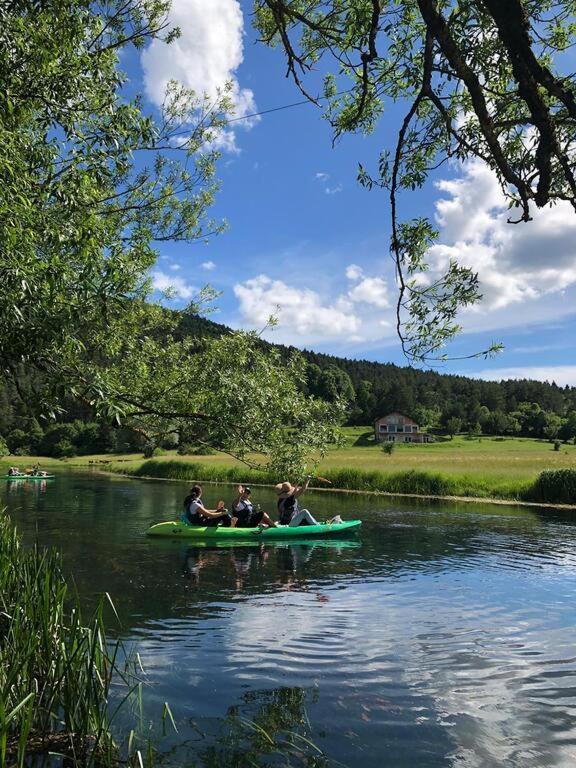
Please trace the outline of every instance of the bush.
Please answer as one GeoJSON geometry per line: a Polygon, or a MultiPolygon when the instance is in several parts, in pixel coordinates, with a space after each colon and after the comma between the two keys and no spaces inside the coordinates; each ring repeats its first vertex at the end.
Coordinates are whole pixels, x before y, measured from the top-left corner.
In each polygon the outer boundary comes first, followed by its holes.
{"type": "Polygon", "coordinates": [[[383,452],[388,455],[392,455],[395,449],[395,443],[393,442],[387,442],[383,444],[382,449],[383,452]]]}
{"type": "Polygon", "coordinates": [[[560,440],[556,439],[554,442],[553,450],[557,452],[560,451],[561,445],[561,444],[560,440]]]}
{"type": "Polygon", "coordinates": [[[0,456],[5,456],[9,454],[9,450],[7,445],[4,439],[0,436],[0,456]]]}
{"type": "Polygon", "coordinates": [[[563,503],[572,504],[576,503],[576,469],[562,469],[560,470],[548,470],[541,472],[539,476],[532,486],[527,491],[525,495],[525,499],[531,501],[537,501],[553,503],[563,503]]]}
{"type": "Polygon", "coordinates": [[[52,449],[52,456],[59,458],[70,458],[76,456],[77,452],[75,447],[68,439],[64,438],[54,445],[52,449]]]}
{"type": "Polygon", "coordinates": [[[31,452],[29,435],[23,430],[18,428],[11,431],[7,437],[7,445],[11,454],[18,455],[30,455],[31,452]]]}

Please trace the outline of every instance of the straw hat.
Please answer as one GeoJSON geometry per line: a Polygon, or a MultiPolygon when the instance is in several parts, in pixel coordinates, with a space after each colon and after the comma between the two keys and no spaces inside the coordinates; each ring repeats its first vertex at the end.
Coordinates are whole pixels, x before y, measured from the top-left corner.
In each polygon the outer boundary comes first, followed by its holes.
{"type": "Polygon", "coordinates": [[[275,488],[277,495],[284,493],[288,493],[287,494],[291,493],[294,489],[290,482],[286,481],[276,485],[275,488]]]}

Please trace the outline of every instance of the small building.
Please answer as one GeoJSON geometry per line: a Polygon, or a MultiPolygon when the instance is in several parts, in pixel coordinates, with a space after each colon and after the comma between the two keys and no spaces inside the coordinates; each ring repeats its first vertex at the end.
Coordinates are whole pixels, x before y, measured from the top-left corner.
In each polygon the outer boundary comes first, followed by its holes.
{"type": "Polygon", "coordinates": [[[425,443],[432,442],[432,438],[429,434],[421,432],[417,423],[412,419],[398,412],[393,412],[385,416],[376,419],[374,423],[375,439],[376,442],[402,442],[425,443]]]}

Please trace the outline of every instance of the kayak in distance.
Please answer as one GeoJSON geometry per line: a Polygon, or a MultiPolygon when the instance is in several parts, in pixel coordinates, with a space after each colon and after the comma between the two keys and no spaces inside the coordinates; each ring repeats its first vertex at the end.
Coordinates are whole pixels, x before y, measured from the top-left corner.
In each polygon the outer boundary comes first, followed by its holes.
{"type": "Polygon", "coordinates": [[[55,479],[55,474],[39,475],[34,475],[23,474],[19,475],[5,475],[1,478],[9,481],[24,480],[42,480],[55,479]]]}
{"type": "Polygon", "coordinates": [[[281,540],[285,539],[326,537],[355,532],[361,527],[361,520],[352,520],[339,523],[321,523],[317,525],[283,526],[259,528],[205,527],[188,525],[179,521],[162,522],[151,526],[146,532],[147,536],[166,537],[173,537],[202,540],[230,541],[239,540],[281,540]]]}

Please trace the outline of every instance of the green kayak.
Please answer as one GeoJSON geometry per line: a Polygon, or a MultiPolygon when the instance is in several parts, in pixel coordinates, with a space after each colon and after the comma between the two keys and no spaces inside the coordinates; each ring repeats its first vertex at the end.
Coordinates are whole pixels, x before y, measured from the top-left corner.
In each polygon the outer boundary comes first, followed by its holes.
{"type": "Polygon", "coordinates": [[[168,537],[217,541],[227,540],[231,541],[252,540],[278,540],[304,538],[308,539],[331,536],[354,532],[360,528],[361,520],[352,520],[340,523],[311,525],[293,527],[283,526],[262,529],[254,528],[208,527],[191,526],[181,522],[174,521],[159,523],[152,526],[146,532],[148,536],[168,537]]]}
{"type": "Polygon", "coordinates": [[[42,476],[43,475],[29,475],[24,474],[20,475],[6,475],[2,478],[9,481],[24,480],[31,480],[35,481],[42,480],[54,479],[55,475],[51,474],[42,476]]]}

